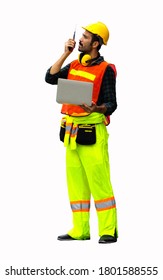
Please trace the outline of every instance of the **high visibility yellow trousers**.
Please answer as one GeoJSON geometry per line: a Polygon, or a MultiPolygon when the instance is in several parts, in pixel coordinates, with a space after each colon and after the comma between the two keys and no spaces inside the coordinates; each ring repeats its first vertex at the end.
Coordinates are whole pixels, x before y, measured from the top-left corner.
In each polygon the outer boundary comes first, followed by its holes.
{"type": "Polygon", "coordinates": [[[106,235],[110,235],[114,236],[115,230],[118,235],[117,222],[117,217],[115,200],[110,179],[110,171],[108,149],[108,134],[106,126],[102,123],[96,125],[96,136],[97,140],[95,145],[77,145],[76,149],[72,150],[69,146],[66,149],[66,167],[68,191],[69,198],[73,216],[73,228],[67,233],[72,237],[76,239],[87,239],[90,235],[89,215],[90,211],[90,203],[91,195],[93,197],[97,213],[98,221],[99,236],[106,235]]]}

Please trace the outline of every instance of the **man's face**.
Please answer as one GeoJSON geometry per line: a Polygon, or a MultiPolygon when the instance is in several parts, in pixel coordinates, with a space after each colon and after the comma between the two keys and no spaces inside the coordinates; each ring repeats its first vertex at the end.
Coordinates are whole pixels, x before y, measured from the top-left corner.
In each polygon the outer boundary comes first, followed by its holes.
{"type": "Polygon", "coordinates": [[[78,51],[88,53],[90,53],[92,49],[92,34],[89,32],[85,30],[83,34],[82,35],[82,36],[79,41],[78,51]]]}

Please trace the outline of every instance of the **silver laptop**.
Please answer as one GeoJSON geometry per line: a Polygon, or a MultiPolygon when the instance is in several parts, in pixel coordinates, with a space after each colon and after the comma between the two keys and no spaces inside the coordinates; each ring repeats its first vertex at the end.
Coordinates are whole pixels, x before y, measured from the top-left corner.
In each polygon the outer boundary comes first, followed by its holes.
{"type": "Polygon", "coordinates": [[[56,99],[57,103],[64,104],[64,103],[67,104],[80,105],[84,103],[88,105],[89,106],[91,106],[92,102],[93,83],[91,82],[87,82],[72,80],[59,78],[58,80],[57,91],[56,99]]]}

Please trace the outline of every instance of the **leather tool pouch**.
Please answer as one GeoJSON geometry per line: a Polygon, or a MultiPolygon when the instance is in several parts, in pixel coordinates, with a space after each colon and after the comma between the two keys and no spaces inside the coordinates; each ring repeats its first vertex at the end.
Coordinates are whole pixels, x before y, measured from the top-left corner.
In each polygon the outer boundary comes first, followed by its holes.
{"type": "Polygon", "coordinates": [[[96,128],[95,124],[80,124],[82,125],[78,125],[78,129],[76,141],[78,144],[85,145],[91,145],[96,143],[96,128]]]}

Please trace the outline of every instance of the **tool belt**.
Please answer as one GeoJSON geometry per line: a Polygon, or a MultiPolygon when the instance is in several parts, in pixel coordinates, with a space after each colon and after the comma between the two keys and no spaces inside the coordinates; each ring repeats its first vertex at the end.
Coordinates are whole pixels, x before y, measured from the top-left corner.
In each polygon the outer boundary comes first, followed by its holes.
{"type": "MultiPolygon", "coordinates": [[[[83,145],[91,145],[96,143],[96,124],[78,124],[77,131],[76,139],[76,143],[83,145]]],[[[66,131],[66,124],[64,123],[62,123],[60,129],[60,131],[59,136],[61,141],[64,142],[64,139],[66,131]]],[[[70,139],[71,137],[71,130],[70,132],[70,139]]]]}

